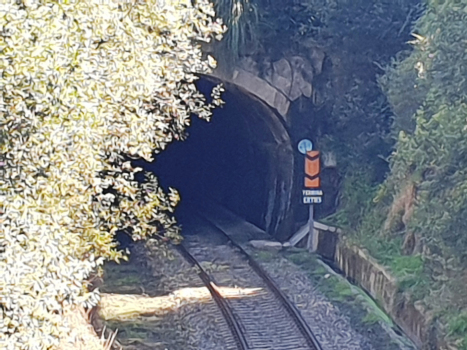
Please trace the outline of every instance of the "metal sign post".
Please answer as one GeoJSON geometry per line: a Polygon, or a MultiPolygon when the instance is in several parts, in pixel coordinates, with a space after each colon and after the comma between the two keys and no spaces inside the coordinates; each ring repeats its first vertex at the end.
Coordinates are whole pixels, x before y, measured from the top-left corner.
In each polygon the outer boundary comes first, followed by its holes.
{"type": "Polygon", "coordinates": [[[308,251],[310,251],[314,250],[313,248],[315,245],[314,223],[314,207],[315,206],[311,205],[309,207],[309,233],[307,239],[307,243],[306,247],[308,251]]]}
{"type": "Polygon", "coordinates": [[[307,243],[307,249],[315,251],[317,247],[317,238],[314,231],[314,208],[313,204],[318,204],[322,202],[322,197],[323,193],[320,189],[320,180],[319,176],[320,170],[320,164],[319,151],[314,151],[312,141],[305,139],[299,142],[298,148],[300,152],[305,155],[305,178],[304,185],[305,189],[302,191],[304,204],[309,204],[309,233],[307,243]]]}

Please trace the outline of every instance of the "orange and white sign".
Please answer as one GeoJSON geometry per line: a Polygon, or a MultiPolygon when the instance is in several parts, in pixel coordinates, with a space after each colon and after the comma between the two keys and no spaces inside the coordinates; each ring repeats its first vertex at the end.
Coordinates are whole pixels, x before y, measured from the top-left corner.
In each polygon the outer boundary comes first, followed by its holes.
{"type": "Polygon", "coordinates": [[[305,157],[305,188],[320,188],[320,177],[319,179],[320,171],[320,164],[319,151],[307,151],[305,157]]]}

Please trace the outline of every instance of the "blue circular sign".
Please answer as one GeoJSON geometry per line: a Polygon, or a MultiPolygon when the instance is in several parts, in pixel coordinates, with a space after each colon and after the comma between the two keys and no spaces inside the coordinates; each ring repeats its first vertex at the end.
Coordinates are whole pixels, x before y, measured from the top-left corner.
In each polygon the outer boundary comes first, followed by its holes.
{"type": "Polygon", "coordinates": [[[305,154],[309,151],[313,150],[313,145],[311,141],[307,139],[304,139],[300,141],[298,145],[298,149],[300,153],[305,154]]]}

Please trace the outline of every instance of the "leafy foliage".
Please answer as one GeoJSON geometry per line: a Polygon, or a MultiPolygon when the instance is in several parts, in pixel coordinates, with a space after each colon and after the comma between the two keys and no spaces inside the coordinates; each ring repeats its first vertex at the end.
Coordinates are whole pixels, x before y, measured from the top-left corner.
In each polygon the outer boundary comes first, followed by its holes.
{"type": "Polygon", "coordinates": [[[192,113],[208,119],[213,108],[220,105],[221,87],[213,88],[211,105],[195,88],[196,73],[208,73],[214,64],[214,59],[203,60],[198,42],[220,37],[224,31],[221,21],[214,21],[214,6],[203,0],[193,3],[188,0],[115,2],[60,0],[2,0],[0,4],[0,186],[0,272],[0,348],[48,349],[58,344],[58,337],[68,333],[70,325],[61,325],[62,306],[68,304],[96,305],[99,298],[98,290],[88,294],[84,279],[107,258],[117,261],[125,255],[113,249],[112,236],[119,230],[129,231],[136,240],[152,235],[173,239],[179,237],[171,213],[178,200],[177,191],[162,192],[152,174],[146,173],[141,184],[134,177],[141,169],[133,168],[128,158],[151,160],[153,151],[158,152],[175,139],[180,139],[192,113]]]}
{"type": "Polygon", "coordinates": [[[406,106],[407,114],[417,107],[411,122],[415,126],[414,131],[399,129],[397,149],[392,161],[392,174],[389,183],[398,183],[408,178],[417,186],[417,204],[409,228],[421,234],[426,240],[426,246],[446,257],[453,251],[461,261],[467,262],[466,248],[467,244],[464,221],[467,205],[467,189],[465,179],[467,168],[466,118],[467,112],[466,97],[465,93],[467,86],[465,78],[467,57],[465,43],[461,39],[464,33],[466,4],[446,2],[438,5],[433,2],[422,19],[417,23],[413,54],[398,65],[396,71],[389,71],[387,90],[388,94],[393,101],[401,101],[402,97],[398,82],[405,78],[412,82],[416,71],[415,85],[421,87],[424,92],[419,94],[413,108],[406,106]]]}
{"type": "Polygon", "coordinates": [[[462,313],[453,318],[449,323],[448,327],[449,331],[448,334],[451,336],[455,335],[458,336],[464,336],[461,349],[463,349],[467,347],[467,338],[465,338],[465,335],[467,335],[467,313],[462,313]]]}
{"type": "Polygon", "coordinates": [[[369,172],[364,169],[355,168],[353,169],[348,169],[342,187],[342,191],[340,194],[340,202],[341,210],[337,212],[337,213],[327,217],[324,221],[337,226],[349,229],[359,229],[365,216],[374,205],[372,200],[375,195],[377,188],[377,183],[369,176],[369,172]]]}
{"type": "Polygon", "coordinates": [[[467,5],[466,1],[428,1],[425,13],[415,24],[411,52],[403,52],[396,57],[381,78],[380,83],[387,96],[395,116],[391,133],[398,139],[390,164],[391,172],[384,184],[383,202],[368,213],[365,222],[382,212],[388,213],[400,199],[406,186],[412,186],[414,199],[410,215],[405,212],[399,219],[405,238],[392,225],[387,233],[382,224],[375,231],[379,236],[374,240],[386,242],[384,246],[393,246],[392,253],[388,254],[386,262],[401,278],[401,287],[405,290],[410,290],[414,299],[423,300],[436,312],[442,315],[442,322],[449,325],[450,335],[457,338],[458,344],[466,345],[463,329],[463,318],[458,314],[467,308],[465,289],[467,258],[467,239],[465,221],[467,210],[467,149],[466,98],[467,50],[465,36],[467,5]],[[411,237],[416,237],[419,255],[401,257],[401,247],[411,237]],[[447,309],[454,310],[458,317],[442,313],[447,309]]]}
{"type": "Polygon", "coordinates": [[[228,28],[224,39],[221,43],[217,44],[216,55],[224,65],[230,65],[238,61],[241,55],[245,55],[248,46],[257,43],[258,10],[254,0],[214,0],[216,13],[219,17],[223,19],[228,28]]]}

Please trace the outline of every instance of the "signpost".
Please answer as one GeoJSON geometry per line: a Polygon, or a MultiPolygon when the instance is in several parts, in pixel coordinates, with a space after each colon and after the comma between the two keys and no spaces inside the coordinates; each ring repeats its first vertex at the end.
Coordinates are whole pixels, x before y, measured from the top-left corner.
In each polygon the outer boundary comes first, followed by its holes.
{"type": "Polygon", "coordinates": [[[302,191],[303,203],[310,205],[309,212],[309,232],[307,246],[308,249],[315,250],[317,245],[316,238],[314,234],[314,209],[313,204],[318,204],[322,202],[323,193],[320,189],[320,180],[319,176],[320,170],[320,164],[319,151],[313,150],[313,145],[311,141],[307,139],[304,139],[299,142],[298,147],[299,152],[305,155],[305,173],[304,186],[306,188],[302,191]]]}

